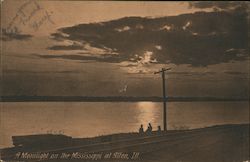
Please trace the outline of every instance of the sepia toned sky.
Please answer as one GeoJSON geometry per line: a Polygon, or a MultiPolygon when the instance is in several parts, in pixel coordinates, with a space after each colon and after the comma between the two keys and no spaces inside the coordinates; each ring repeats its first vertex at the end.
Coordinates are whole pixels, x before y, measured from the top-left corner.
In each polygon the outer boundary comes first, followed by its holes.
{"type": "Polygon", "coordinates": [[[167,77],[168,94],[172,96],[194,96],[241,97],[245,98],[248,94],[248,68],[249,62],[246,44],[248,30],[244,19],[234,18],[220,22],[220,16],[229,17],[220,13],[220,11],[231,13],[230,9],[244,6],[229,3],[223,4],[204,4],[184,2],[108,2],[58,1],[19,1],[12,0],[3,2],[1,7],[3,33],[2,38],[3,95],[47,95],[66,96],[70,95],[91,96],[161,96],[161,77],[152,73],[164,67],[172,67],[167,77]],[[234,28],[227,25],[234,22],[234,28]],[[212,15],[218,13],[217,17],[212,15]]]}
{"type": "MultiPolygon", "coordinates": [[[[86,1],[88,2],[80,1],[38,1],[41,6],[46,10],[51,13],[52,18],[55,24],[47,24],[42,27],[39,31],[34,32],[31,28],[26,25],[19,25],[25,33],[31,33],[37,35],[49,34],[57,29],[61,27],[70,26],[82,23],[91,23],[95,22],[106,21],[119,18],[131,16],[154,17],[168,16],[177,15],[185,13],[190,13],[201,10],[194,8],[190,8],[188,2],[138,2],[134,1],[130,2],[118,1],[86,1]]],[[[7,26],[14,17],[19,8],[27,1],[23,0],[17,1],[15,0],[5,1],[2,5],[2,9],[3,21],[2,19],[3,26],[7,26]]],[[[210,10],[208,9],[203,9],[202,10],[210,10]]]]}

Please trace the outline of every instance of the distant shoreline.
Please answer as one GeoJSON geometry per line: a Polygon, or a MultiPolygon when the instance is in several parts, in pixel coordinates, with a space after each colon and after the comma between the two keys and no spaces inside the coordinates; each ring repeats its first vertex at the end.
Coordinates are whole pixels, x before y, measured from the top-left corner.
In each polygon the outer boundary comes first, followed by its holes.
{"type": "MultiPolygon", "coordinates": [[[[156,96],[146,97],[116,96],[106,96],[102,97],[90,96],[1,96],[0,99],[1,102],[38,102],[42,101],[51,102],[55,102],[59,101],[64,102],[144,102],[142,101],[149,102],[163,102],[163,98],[161,97],[156,96]]],[[[241,98],[215,97],[167,97],[165,100],[168,102],[205,102],[212,101],[210,102],[217,101],[249,101],[249,98],[241,98]]]]}

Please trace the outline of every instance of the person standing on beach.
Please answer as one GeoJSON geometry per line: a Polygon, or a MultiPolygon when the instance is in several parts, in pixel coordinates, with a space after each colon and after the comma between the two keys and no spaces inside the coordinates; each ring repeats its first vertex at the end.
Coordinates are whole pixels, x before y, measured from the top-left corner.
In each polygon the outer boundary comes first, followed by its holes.
{"type": "Polygon", "coordinates": [[[141,123],[141,127],[139,129],[139,134],[143,134],[144,132],[143,125],[141,123]]]}
{"type": "Polygon", "coordinates": [[[152,126],[150,122],[148,125],[148,127],[146,131],[147,134],[151,134],[152,132],[152,126]]]}
{"type": "Polygon", "coordinates": [[[152,127],[151,123],[149,123],[148,128],[149,132],[152,132],[152,127]]]}

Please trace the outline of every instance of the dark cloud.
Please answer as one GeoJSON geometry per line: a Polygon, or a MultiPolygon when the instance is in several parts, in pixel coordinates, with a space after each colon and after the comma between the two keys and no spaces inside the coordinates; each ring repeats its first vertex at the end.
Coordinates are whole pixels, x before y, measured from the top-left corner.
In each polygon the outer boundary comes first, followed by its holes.
{"type": "Polygon", "coordinates": [[[8,32],[4,29],[2,29],[2,31],[1,40],[5,41],[18,40],[27,40],[31,38],[32,36],[33,35],[25,34],[18,33],[12,32],[10,33],[8,32]]]}
{"type": "Polygon", "coordinates": [[[249,9],[249,2],[239,1],[197,1],[195,2],[189,2],[190,7],[200,8],[202,9],[209,8],[213,8],[215,10],[234,10],[236,9],[247,10],[248,7],[249,9]]]}
{"type": "Polygon", "coordinates": [[[108,62],[113,62],[115,63],[120,62],[121,58],[120,60],[119,56],[114,57],[113,55],[108,55],[108,54],[100,56],[94,56],[78,55],[46,55],[34,54],[34,55],[39,57],[42,58],[47,59],[51,59],[55,58],[53,59],[59,58],[59,59],[76,60],[80,60],[78,61],[85,60],[91,61],[108,62]]]}
{"type": "Polygon", "coordinates": [[[66,46],[62,45],[56,45],[51,47],[50,47],[47,49],[54,50],[80,50],[84,49],[84,47],[79,45],[70,45],[66,46]]]}
{"type": "MultiPolygon", "coordinates": [[[[245,13],[235,12],[229,12],[224,11],[220,12],[200,12],[192,14],[187,14],[176,16],[157,18],[127,17],[115,20],[100,23],[82,24],[70,27],[60,28],[57,33],[50,35],[57,40],[69,40],[75,42],[84,43],[88,44],[92,47],[103,49],[108,48],[118,53],[120,55],[108,55],[104,57],[74,55],[68,56],[50,56],[46,58],[59,57],[66,59],[84,60],[82,59],[110,62],[119,62],[126,61],[137,62],[147,58],[154,63],[161,63],[188,64],[195,66],[204,66],[237,60],[245,60],[248,56],[248,29],[247,16],[245,13]],[[152,52],[150,56],[144,56],[148,52],[152,52]]],[[[70,47],[54,47],[56,46],[50,48],[64,49],[70,47]]]]}
{"type": "MultiPolygon", "coordinates": [[[[56,73],[61,74],[71,74],[85,72],[83,71],[75,71],[67,70],[64,70],[60,71],[39,71],[39,75],[40,74],[51,74],[49,73],[54,74],[56,73]]],[[[36,74],[38,73],[37,71],[33,71],[19,70],[6,70],[3,72],[10,74],[10,73],[15,74],[23,74],[21,73],[30,74],[36,74]]]]}

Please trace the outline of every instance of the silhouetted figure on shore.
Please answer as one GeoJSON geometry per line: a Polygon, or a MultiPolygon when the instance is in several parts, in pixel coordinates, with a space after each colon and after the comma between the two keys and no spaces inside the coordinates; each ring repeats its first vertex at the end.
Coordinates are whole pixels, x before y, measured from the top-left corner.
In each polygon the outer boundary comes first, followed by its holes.
{"type": "Polygon", "coordinates": [[[143,134],[144,132],[143,125],[141,123],[141,127],[139,129],[139,134],[143,134]]]}
{"type": "Polygon", "coordinates": [[[147,134],[151,134],[152,132],[152,126],[150,122],[148,125],[148,127],[146,131],[147,134]]]}
{"type": "Polygon", "coordinates": [[[161,133],[161,126],[158,126],[158,128],[157,132],[160,133],[161,133]]]}

